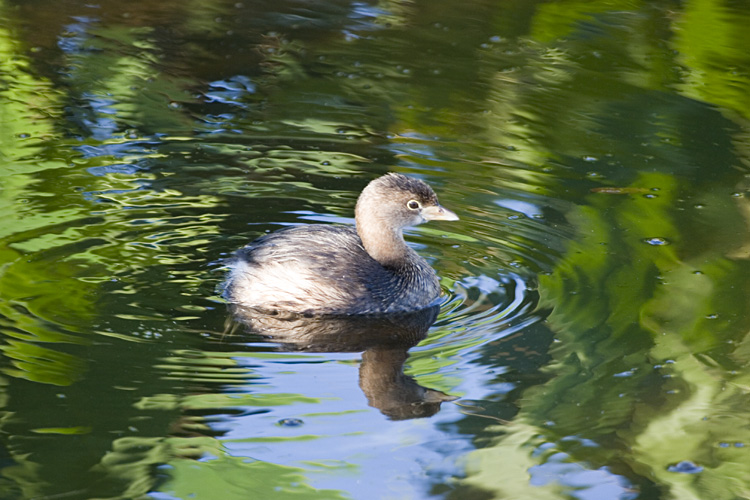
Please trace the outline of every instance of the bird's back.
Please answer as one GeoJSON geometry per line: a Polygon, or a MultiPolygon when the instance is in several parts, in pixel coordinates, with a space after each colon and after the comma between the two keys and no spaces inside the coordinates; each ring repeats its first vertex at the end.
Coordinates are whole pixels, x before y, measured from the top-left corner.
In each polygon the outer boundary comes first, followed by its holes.
{"type": "Polygon", "coordinates": [[[320,314],[372,314],[398,312],[419,309],[431,305],[440,294],[437,278],[431,267],[412,250],[408,264],[399,269],[387,269],[367,254],[355,229],[348,226],[318,225],[305,225],[286,228],[261,237],[239,251],[233,261],[226,294],[231,301],[247,307],[320,314]]]}

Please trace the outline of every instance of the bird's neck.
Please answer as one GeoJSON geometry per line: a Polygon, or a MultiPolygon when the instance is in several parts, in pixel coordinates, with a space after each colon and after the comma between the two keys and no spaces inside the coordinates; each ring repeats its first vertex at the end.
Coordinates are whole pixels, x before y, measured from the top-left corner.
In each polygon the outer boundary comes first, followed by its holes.
{"type": "Polygon", "coordinates": [[[399,228],[393,228],[376,217],[358,214],[357,221],[357,231],[364,247],[368,254],[385,267],[395,269],[400,269],[409,262],[410,255],[413,251],[406,244],[403,238],[403,231],[399,228]]]}

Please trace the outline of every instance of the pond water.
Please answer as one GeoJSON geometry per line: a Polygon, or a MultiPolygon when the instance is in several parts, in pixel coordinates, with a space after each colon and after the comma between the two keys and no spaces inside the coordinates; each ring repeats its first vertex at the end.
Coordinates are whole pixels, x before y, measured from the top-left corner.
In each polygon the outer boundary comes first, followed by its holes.
{"type": "Polygon", "coordinates": [[[0,499],[286,499],[733,499],[750,497],[750,306],[750,8],[742,2],[530,1],[164,1],[0,0],[0,499]],[[439,313],[368,323],[277,320],[260,331],[234,315],[221,296],[225,259],[245,243],[279,227],[313,222],[351,224],[357,194],[368,182],[390,170],[425,179],[461,220],[409,228],[406,238],[438,271],[445,294],[439,313]]]}

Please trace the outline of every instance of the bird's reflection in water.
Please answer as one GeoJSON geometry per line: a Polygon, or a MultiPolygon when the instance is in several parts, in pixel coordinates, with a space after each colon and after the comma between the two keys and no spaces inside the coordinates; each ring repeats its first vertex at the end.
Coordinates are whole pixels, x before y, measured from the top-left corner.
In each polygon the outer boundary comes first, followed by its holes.
{"type": "Polygon", "coordinates": [[[249,333],[256,334],[280,345],[282,350],[316,352],[356,352],[363,351],[359,384],[369,403],[393,420],[400,420],[432,416],[439,411],[442,402],[457,399],[442,392],[423,387],[403,372],[403,366],[408,356],[408,350],[424,338],[437,317],[439,310],[437,306],[410,313],[384,316],[303,316],[296,314],[270,313],[259,310],[235,306],[232,310],[235,321],[246,328],[249,333]]]}

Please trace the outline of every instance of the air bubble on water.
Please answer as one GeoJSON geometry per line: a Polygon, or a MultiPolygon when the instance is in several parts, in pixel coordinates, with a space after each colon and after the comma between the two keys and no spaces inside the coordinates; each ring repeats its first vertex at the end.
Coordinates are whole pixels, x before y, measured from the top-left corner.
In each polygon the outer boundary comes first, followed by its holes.
{"type": "Polygon", "coordinates": [[[283,418],[276,423],[279,425],[285,427],[296,427],[300,426],[304,424],[303,420],[296,418],[283,418]]]}
{"type": "Polygon", "coordinates": [[[644,242],[650,245],[655,246],[659,246],[668,245],[669,241],[664,238],[658,237],[654,237],[652,238],[648,238],[644,240],[644,242]]]}

